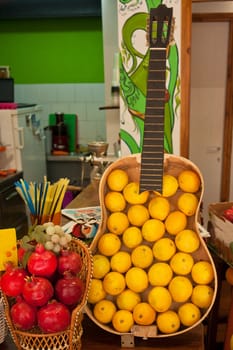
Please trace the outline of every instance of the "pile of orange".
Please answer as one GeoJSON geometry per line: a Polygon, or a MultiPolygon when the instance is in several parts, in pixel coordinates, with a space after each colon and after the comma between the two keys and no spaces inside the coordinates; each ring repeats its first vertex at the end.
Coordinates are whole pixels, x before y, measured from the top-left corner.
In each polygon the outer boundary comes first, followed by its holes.
{"type": "Polygon", "coordinates": [[[139,194],[139,184],[130,180],[125,169],[113,169],[108,176],[104,201],[108,214],[105,231],[99,238],[94,259],[93,279],[91,284],[88,302],[96,320],[102,324],[106,324],[121,333],[128,332],[134,324],[141,325],[156,325],[162,334],[176,333],[179,329],[195,325],[212,303],[214,292],[214,271],[210,261],[196,259],[196,253],[200,246],[199,233],[189,226],[190,218],[195,215],[198,208],[201,190],[201,182],[198,174],[192,170],[181,170],[177,177],[165,173],[163,180],[163,194],[144,192],[139,194]],[[176,205],[172,204],[170,199],[175,197],[176,205]]]}

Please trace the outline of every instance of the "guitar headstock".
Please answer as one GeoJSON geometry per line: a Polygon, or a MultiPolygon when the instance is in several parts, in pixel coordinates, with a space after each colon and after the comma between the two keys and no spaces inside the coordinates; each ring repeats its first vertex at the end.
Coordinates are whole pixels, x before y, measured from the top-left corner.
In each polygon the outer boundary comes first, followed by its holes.
{"type": "Polygon", "coordinates": [[[166,49],[171,40],[172,32],[174,26],[173,15],[173,9],[169,8],[164,5],[160,5],[156,8],[152,8],[150,11],[148,26],[148,43],[150,48],[164,48],[166,49]]]}

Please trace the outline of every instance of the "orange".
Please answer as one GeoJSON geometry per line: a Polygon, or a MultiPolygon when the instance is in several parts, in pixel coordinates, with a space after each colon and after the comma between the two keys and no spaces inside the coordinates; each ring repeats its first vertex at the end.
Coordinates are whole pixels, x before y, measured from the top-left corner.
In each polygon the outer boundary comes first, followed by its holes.
{"type": "Polygon", "coordinates": [[[116,271],[122,273],[124,273],[128,271],[128,270],[131,266],[131,257],[129,253],[125,251],[119,251],[111,257],[110,263],[112,271],[116,271]]]}
{"type": "Polygon", "coordinates": [[[208,284],[212,282],[214,278],[214,271],[212,266],[210,262],[206,261],[198,261],[193,265],[191,273],[193,280],[198,284],[208,284]]]}
{"type": "Polygon", "coordinates": [[[178,178],[178,182],[181,189],[185,192],[195,193],[196,192],[199,190],[201,182],[200,179],[199,175],[194,171],[192,170],[184,170],[179,174],[178,178]]]}
{"type": "Polygon", "coordinates": [[[108,186],[111,191],[122,191],[127,184],[128,182],[128,175],[126,171],[122,169],[115,169],[111,171],[107,178],[107,182],[108,186]]]}
{"type": "Polygon", "coordinates": [[[122,240],[126,247],[131,249],[134,248],[140,244],[142,244],[141,243],[143,239],[142,234],[140,228],[139,228],[135,226],[129,226],[124,232],[122,236],[122,240]]]}
{"type": "Polygon", "coordinates": [[[139,193],[139,183],[135,182],[129,182],[125,187],[123,191],[123,194],[126,201],[131,204],[144,204],[147,200],[149,196],[149,191],[145,191],[141,193],[139,193]]]}
{"type": "Polygon", "coordinates": [[[110,272],[106,274],[103,280],[103,287],[106,292],[107,293],[114,296],[119,294],[124,290],[126,285],[124,276],[120,273],[115,271],[110,271],[110,272]]]}
{"type": "Polygon", "coordinates": [[[165,221],[165,225],[167,232],[173,235],[175,235],[186,228],[187,222],[187,218],[185,214],[182,212],[177,210],[168,214],[168,215],[165,221]]]}
{"type": "Polygon", "coordinates": [[[110,264],[109,260],[106,256],[99,254],[95,254],[93,257],[93,277],[96,278],[100,279],[102,278],[109,272],[110,268],[110,264]]]}
{"type": "Polygon", "coordinates": [[[178,310],[178,315],[182,324],[187,327],[193,326],[196,323],[200,320],[201,314],[200,309],[195,305],[193,303],[187,302],[179,307],[178,310]]]}
{"type": "Polygon", "coordinates": [[[126,272],[125,277],[125,279],[127,287],[133,291],[137,293],[138,293],[142,292],[146,290],[148,286],[148,278],[147,274],[144,269],[137,267],[132,267],[126,272]]]}
{"type": "Polygon", "coordinates": [[[170,263],[170,265],[172,269],[176,274],[181,275],[187,275],[191,272],[194,262],[194,260],[191,254],[186,253],[182,252],[178,252],[171,258],[170,263]]]}
{"type": "Polygon", "coordinates": [[[107,256],[111,256],[115,254],[120,249],[121,245],[121,241],[118,236],[112,233],[104,233],[100,238],[98,242],[98,246],[99,252],[103,255],[107,256]]]}
{"type": "Polygon", "coordinates": [[[148,205],[148,209],[151,217],[157,219],[161,220],[163,221],[167,216],[170,211],[170,206],[169,202],[166,198],[158,196],[159,197],[153,197],[155,198],[151,199],[148,205]]]}
{"type": "Polygon", "coordinates": [[[149,281],[152,286],[164,286],[168,285],[173,276],[173,272],[169,264],[164,262],[158,262],[156,263],[155,263],[149,268],[148,273],[148,277],[149,281]]]}
{"type": "Polygon", "coordinates": [[[156,286],[151,289],[148,294],[148,301],[151,306],[158,312],[163,312],[167,311],[170,307],[172,303],[172,298],[170,293],[167,288],[160,286],[156,286]]]}
{"type": "Polygon", "coordinates": [[[112,319],[112,324],[114,329],[119,332],[122,333],[126,333],[130,331],[134,323],[132,312],[131,312],[127,310],[118,310],[114,315],[112,319]]]}
{"type": "Polygon", "coordinates": [[[149,218],[149,214],[148,209],[144,206],[140,204],[136,204],[131,206],[130,206],[127,213],[130,224],[134,226],[141,227],[149,218]]]}
{"type": "Polygon", "coordinates": [[[112,212],[108,217],[107,222],[107,226],[109,231],[115,234],[120,235],[127,229],[129,225],[129,221],[127,216],[125,213],[121,212],[112,212]]]}
{"type": "Polygon", "coordinates": [[[118,295],[117,295],[116,299],[116,303],[119,309],[130,310],[128,311],[133,311],[134,308],[141,300],[140,294],[133,291],[129,289],[125,289],[125,290],[118,295]]]}
{"type": "Polygon", "coordinates": [[[102,280],[97,279],[93,278],[91,282],[90,287],[88,298],[88,302],[92,304],[94,304],[98,302],[106,297],[106,293],[103,287],[103,285],[102,280]]]}
{"type": "Polygon", "coordinates": [[[153,260],[153,254],[152,250],[149,246],[142,244],[144,245],[140,245],[135,248],[134,249],[131,254],[131,258],[133,265],[144,269],[150,266],[153,260]]]}
{"type": "Polygon", "coordinates": [[[198,199],[195,194],[191,193],[183,193],[183,195],[182,193],[178,199],[177,204],[177,205],[180,211],[182,211],[185,215],[190,216],[194,215],[196,213],[198,205],[198,199]]]}
{"type": "Polygon", "coordinates": [[[192,253],[196,251],[199,248],[200,244],[200,240],[198,234],[194,231],[190,229],[186,229],[181,231],[176,235],[175,239],[175,243],[177,247],[180,251],[188,253],[192,253]]]}
{"type": "Polygon", "coordinates": [[[104,199],[105,207],[111,212],[117,212],[122,211],[124,210],[126,206],[126,202],[121,192],[111,191],[106,194],[104,199]]]}
{"type": "Polygon", "coordinates": [[[155,219],[148,219],[143,225],[141,231],[142,231],[142,235],[145,240],[149,242],[153,242],[159,239],[163,236],[165,232],[165,228],[164,224],[161,220],[155,219]]]}
{"type": "Polygon", "coordinates": [[[101,323],[106,324],[112,321],[113,315],[114,315],[116,311],[116,307],[114,303],[112,301],[104,299],[95,304],[93,311],[93,313],[96,319],[101,323]]]}
{"type": "Polygon", "coordinates": [[[196,305],[201,308],[208,308],[211,304],[213,299],[214,293],[214,291],[212,287],[207,285],[197,285],[193,288],[193,292],[191,297],[191,301],[196,305]]]}
{"type": "Polygon", "coordinates": [[[156,317],[156,313],[152,306],[149,304],[145,302],[141,302],[136,305],[133,310],[133,317],[135,322],[140,325],[144,325],[145,326],[150,325],[154,322],[156,317]]]}
{"type": "Polygon", "coordinates": [[[172,299],[176,302],[185,302],[189,299],[192,294],[193,288],[192,284],[189,278],[184,276],[175,276],[171,281],[169,284],[168,288],[170,293],[171,293],[172,299]]]}
{"type": "Polygon", "coordinates": [[[180,327],[180,321],[179,317],[176,312],[172,310],[168,310],[168,311],[162,313],[157,316],[157,326],[161,333],[170,334],[174,333],[178,331],[180,327]]]}
{"type": "Polygon", "coordinates": [[[152,248],[153,253],[155,258],[159,260],[160,261],[167,261],[174,255],[176,251],[176,247],[175,244],[172,239],[168,238],[169,237],[164,237],[155,242],[152,248]]]}
{"type": "Polygon", "coordinates": [[[162,194],[164,197],[168,197],[173,196],[176,192],[178,188],[178,183],[177,179],[173,175],[165,174],[163,177],[163,187],[162,194]]]}
{"type": "Polygon", "coordinates": [[[233,267],[228,267],[226,270],[225,275],[226,281],[231,285],[233,285],[233,267]]]}

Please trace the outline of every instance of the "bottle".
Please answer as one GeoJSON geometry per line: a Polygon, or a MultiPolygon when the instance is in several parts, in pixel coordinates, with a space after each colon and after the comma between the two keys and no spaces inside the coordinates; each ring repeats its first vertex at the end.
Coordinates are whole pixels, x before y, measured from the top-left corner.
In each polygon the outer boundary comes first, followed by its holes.
{"type": "Polygon", "coordinates": [[[53,126],[53,150],[56,151],[61,151],[68,152],[68,138],[67,127],[64,122],[64,113],[58,112],[56,114],[55,112],[56,120],[56,124],[57,125],[53,126]]]}

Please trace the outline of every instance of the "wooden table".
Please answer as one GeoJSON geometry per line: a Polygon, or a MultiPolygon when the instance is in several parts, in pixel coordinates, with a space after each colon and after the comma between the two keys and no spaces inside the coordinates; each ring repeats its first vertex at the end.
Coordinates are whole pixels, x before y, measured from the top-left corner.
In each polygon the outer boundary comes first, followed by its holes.
{"type": "MultiPolygon", "coordinates": [[[[166,349],[167,350],[204,350],[204,328],[202,324],[190,331],[178,336],[174,336],[163,338],[152,338],[145,340],[135,336],[133,340],[134,344],[131,344],[130,349],[134,346],[139,350],[147,350],[151,348],[158,350],[166,349]]],[[[97,325],[85,315],[83,323],[84,332],[82,338],[83,349],[88,350],[103,350],[108,349],[110,345],[112,350],[122,349],[124,345],[120,336],[107,332],[97,325]]],[[[78,208],[99,205],[98,186],[90,184],[66,207],[69,208],[78,208]]],[[[67,222],[67,218],[62,218],[63,223],[67,222]]]]}

